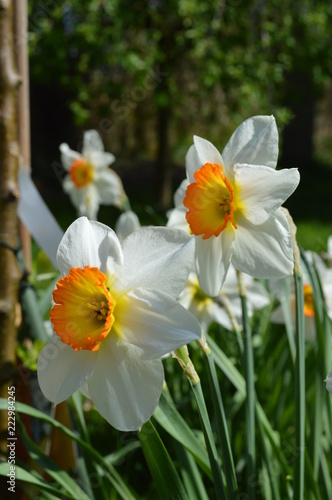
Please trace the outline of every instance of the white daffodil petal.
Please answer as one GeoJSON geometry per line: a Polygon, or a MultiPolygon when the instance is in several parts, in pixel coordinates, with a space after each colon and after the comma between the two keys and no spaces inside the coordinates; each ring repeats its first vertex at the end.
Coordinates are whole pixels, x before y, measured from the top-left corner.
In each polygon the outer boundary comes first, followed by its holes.
{"type": "Polygon", "coordinates": [[[186,155],[186,161],[185,159],[187,176],[189,181],[188,184],[195,181],[194,175],[196,171],[200,169],[202,167],[203,163],[200,161],[195,145],[192,145],[189,149],[186,155]]]}
{"type": "Polygon", "coordinates": [[[156,227],[152,228],[146,227],[128,236],[124,241],[122,245],[124,260],[119,281],[123,289],[132,290],[138,287],[150,288],[154,288],[167,293],[173,297],[177,297],[185,286],[185,283],[193,264],[194,248],[194,242],[190,236],[181,230],[161,227],[156,227]]]}
{"type": "Polygon", "coordinates": [[[86,350],[74,351],[71,346],[64,344],[58,336],[54,335],[48,344],[42,350],[38,358],[37,367],[38,379],[40,387],[45,397],[56,404],[65,400],[81,387],[90,376],[94,369],[98,357],[98,353],[86,350]]]}
{"type": "Polygon", "coordinates": [[[67,182],[63,184],[64,189],[68,194],[73,205],[76,209],[78,214],[80,215],[77,216],[85,215],[85,200],[88,188],[88,186],[83,187],[79,189],[77,189],[75,185],[72,183],[72,189],[70,186],[70,181],[67,181],[67,182]]]}
{"type": "Polygon", "coordinates": [[[90,183],[84,189],[83,201],[78,208],[78,216],[86,216],[92,221],[96,220],[99,208],[100,202],[98,190],[94,184],[90,183]]]}
{"type": "Polygon", "coordinates": [[[87,383],[85,382],[79,389],[80,391],[86,398],[91,399],[91,395],[90,395],[87,383]]]}
{"type": "Polygon", "coordinates": [[[210,324],[214,321],[218,323],[228,330],[233,330],[233,327],[228,314],[227,314],[226,310],[216,303],[212,301],[207,310],[210,320],[210,324]]]}
{"type": "Polygon", "coordinates": [[[168,221],[167,222],[167,227],[180,229],[187,232],[189,235],[190,231],[190,228],[188,223],[186,219],[186,216],[187,208],[183,205],[167,212],[168,221]]]}
{"type": "Polygon", "coordinates": [[[222,153],[226,172],[229,168],[237,163],[241,164],[264,165],[272,168],[276,167],[278,156],[278,132],[275,120],[273,116],[255,116],[244,121],[234,132],[224,149],[222,153]]]}
{"type": "Polygon", "coordinates": [[[230,265],[233,252],[234,231],[232,227],[229,227],[217,237],[213,236],[205,241],[201,236],[195,236],[196,244],[195,261],[197,274],[200,286],[207,295],[214,296],[218,295],[227,274],[228,269],[230,265]]]}
{"type": "Polygon", "coordinates": [[[101,203],[108,205],[114,205],[123,208],[124,191],[121,179],[113,170],[109,169],[104,169],[96,172],[94,179],[94,184],[97,190],[101,203]]]}
{"type": "Polygon", "coordinates": [[[57,260],[60,271],[64,274],[68,274],[71,268],[84,268],[84,266],[98,267],[102,272],[106,272],[112,266],[121,265],[122,259],[122,250],[118,238],[112,230],[103,224],[93,221],[89,221],[85,216],[76,220],[66,231],[60,243],[57,254],[57,260]]]}
{"type": "Polygon", "coordinates": [[[271,313],[270,317],[270,321],[273,323],[278,324],[284,324],[285,322],[285,318],[282,305],[278,305],[275,310],[271,313]]]}
{"type": "Polygon", "coordinates": [[[62,186],[65,193],[69,194],[74,190],[78,191],[70,176],[68,175],[66,175],[63,180],[62,186]]]}
{"type": "Polygon", "coordinates": [[[116,159],[114,155],[108,152],[100,151],[90,151],[87,156],[88,161],[93,167],[96,171],[107,169],[115,160],[116,159]]]}
{"type": "Polygon", "coordinates": [[[120,215],[116,223],[115,227],[115,231],[121,242],[128,236],[136,230],[141,228],[140,223],[138,216],[132,211],[128,210],[120,215]]]}
{"type": "Polygon", "coordinates": [[[179,207],[183,205],[183,200],[185,196],[187,187],[188,187],[189,183],[190,182],[186,179],[184,179],[176,191],[174,195],[174,205],[175,207],[179,207]]]}
{"type": "Polygon", "coordinates": [[[245,207],[245,217],[254,224],[261,224],[265,222],[273,212],[281,206],[284,202],[295,190],[299,182],[299,174],[297,169],[286,169],[277,171],[271,168],[265,166],[247,165],[235,165],[235,179],[240,188],[241,200],[245,207]]]}
{"type": "Polygon", "coordinates": [[[104,152],[104,146],[101,138],[99,134],[96,130],[89,130],[84,132],[83,141],[82,153],[83,157],[87,158],[91,152],[97,151],[102,152],[104,152]]]}
{"type": "Polygon", "coordinates": [[[326,384],[326,388],[332,395],[332,372],[329,372],[325,380],[326,384]]]}
{"type": "Polygon", "coordinates": [[[142,350],[142,359],[153,359],[158,358],[194,340],[199,340],[201,336],[201,328],[196,318],[174,299],[163,293],[156,290],[150,290],[139,288],[127,295],[128,303],[125,314],[120,319],[121,325],[118,326],[122,334],[125,341],[137,346],[142,350]]]}
{"type": "Polygon", "coordinates": [[[330,258],[332,258],[332,236],[329,236],[327,243],[327,252],[330,258]]]}
{"type": "Polygon", "coordinates": [[[267,291],[261,283],[253,282],[246,288],[247,294],[247,299],[251,304],[254,309],[257,310],[261,309],[267,306],[270,302],[270,297],[267,291]]]}
{"type": "Polygon", "coordinates": [[[257,278],[270,279],[275,279],[287,276],[293,272],[293,252],[288,223],[284,215],[281,210],[277,210],[265,223],[259,226],[254,225],[244,218],[238,221],[238,227],[236,231],[236,244],[234,245],[233,264],[237,269],[257,278]]]}
{"type": "Polygon", "coordinates": [[[201,163],[200,167],[207,163],[212,163],[217,164],[223,167],[224,165],[223,159],[220,153],[212,143],[204,139],[194,135],[194,142],[198,157],[201,163]]]}
{"type": "Polygon", "coordinates": [[[82,159],[82,155],[77,152],[72,150],[69,148],[68,144],[64,143],[62,143],[59,148],[61,153],[61,161],[66,171],[67,170],[68,171],[72,165],[72,164],[75,160],[82,159]]]}
{"type": "Polygon", "coordinates": [[[101,345],[97,364],[92,376],[88,381],[89,393],[99,413],[114,427],[122,431],[134,431],[139,429],[152,415],[158,403],[161,394],[164,377],[163,367],[160,359],[145,361],[141,359],[141,350],[133,345],[117,343],[116,339],[109,336],[101,345]]]}

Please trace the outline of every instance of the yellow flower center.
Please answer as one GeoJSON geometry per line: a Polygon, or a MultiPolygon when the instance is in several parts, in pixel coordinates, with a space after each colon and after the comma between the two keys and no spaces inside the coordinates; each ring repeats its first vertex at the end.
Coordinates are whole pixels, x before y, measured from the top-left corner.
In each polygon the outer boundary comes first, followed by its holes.
{"type": "Polygon", "coordinates": [[[184,206],[188,208],[186,218],[192,232],[196,235],[203,235],[203,239],[209,239],[212,235],[217,236],[226,228],[229,221],[236,230],[237,226],[234,219],[234,212],[235,208],[233,188],[229,181],[224,174],[223,169],[220,165],[216,164],[205,163],[202,168],[195,172],[194,176],[196,181],[192,182],[187,188],[184,200],[184,206]]]}
{"type": "Polygon", "coordinates": [[[113,314],[116,303],[106,285],[107,277],[98,268],[94,267],[85,266],[84,269],[78,268],[71,268],[69,274],[57,282],[57,286],[53,293],[53,299],[55,303],[50,312],[50,318],[54,326],[54,330],[64,343],[71,345],[74,350],[86,349],[95,351],[99,349],[99,343],[104,340],[111,330],[114,322],[114,316],[113,314]]]}
{"type": "Polygon", "coordinates": [[[90,183],[93,178],[94,171],[92,166],[87,162],[83,159],[76,159],[72,164],[69,170],[69,174],[71,178],[75,185],[79,188],[84,186],[90,183]]]}
{"type": "Polygon", "coordinates": [[[198,310],[202,310],[211,303],[213,302],[213,299],[210,297],[200,288],[198,280],[195,280],[195,282],[192,286],[193,300],[195,303],[198,310]]]}
{"type": "Polygon", "coordinates": [[[307,284],[303,286],[304,298],[304,312],[305,316],[311,317],[315,317],[314,300],[313,295],[313,291],[310,285],[308,284],[307,284]]]}

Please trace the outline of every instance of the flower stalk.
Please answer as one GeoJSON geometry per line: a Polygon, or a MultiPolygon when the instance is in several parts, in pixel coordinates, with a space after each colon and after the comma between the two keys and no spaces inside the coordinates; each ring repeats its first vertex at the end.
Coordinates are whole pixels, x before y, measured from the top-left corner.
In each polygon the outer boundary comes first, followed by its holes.
{"type": "Polygon", "coordinates": [[[204,334],[203,333],[201,340],[196,341],[204,355],[204,360],[208,375],[211,392],[212,394],[214,411],[216,417],[218,434],[221,447],[223,461],[228,493],[231,499],[236,496],[238,489],[233,458],[224,407],[221,393],[219,385],[215,366],[211,350],[208,345],[204,334]]]}
{"type": "Polygon", "coordinates": [[[295,448],[294,452],[295,456],[294,475],[294,497],[300,500],[304,498],[304,471],[305,449],[305,329],[304,302],[303,283],[300,254],[296,239],[296,227],[289,213],[284,209],[289,225],[293,244],[294,266],[295,298],[296,296],[296,339],[295,378],[295,448]]]}
{"type": "MultiPolygon", "coordinates": [[[[248,314],[246,296],[245,286],[242,273],[237,271],[238,282],[241,301],[243,321],[244,351],[245,381],[246,379],[246,391],[247,395],[246,400],[246,416],[248,467],[248,478],[253,478],[256,474],[255,436],[255,403],[254,368],[253,352],[251,330],[248,314]]],[[[249,493],[250,500],[254,500],[255,496],[255,481],[248,481],[249,493]]]]}
{"type": "MultiPolygon", "coordinates": [[[[199,415],[204,436],[207,449],[213,477],[216,494],[216,498],[219,500],[226,500],[227,497],[218,456],[210,422],[202,389],[199,378],[192,362],[190,359],[187,346],[184,346],[171,353],[173,357],[176,358],[190,382],[197,405],[199,411],[199,415]]],[[[207,345],[203,340],[202,345],[207,345]]]]}

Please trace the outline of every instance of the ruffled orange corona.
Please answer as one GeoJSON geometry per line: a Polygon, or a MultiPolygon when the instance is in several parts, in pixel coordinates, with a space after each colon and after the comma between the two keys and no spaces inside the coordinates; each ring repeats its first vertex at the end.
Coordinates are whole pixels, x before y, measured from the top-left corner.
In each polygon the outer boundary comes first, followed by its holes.
{"type": "Polygon", "coordinates": [[[304,312],[305,316],[310,317],[314,317],[315,315],[313,292],[311,285],[307,284],[303,286],[304,298],[304,312]]]}
{"type": "Polygon", "coordinates": [[[69,170],[69,174],[73,182],[76,186],[80,188],[85,186],[91,182],[93,178],[93,170],[92,166],[83,159],[76,159],[72,164],[69,170]]]}
{"type": "Polygon", "coordinates": [[[206,163],[200,170],[196,171],[194,175],[196,182],[193,182],[188,186],[184,200],[184,206],[188,208],[186,218],[192,232],[196,235],[203,235],[203,239],[209,239],[212,235],[217,236],[227,227],[228,221],[236,228],[236,224],[234,220],[234,195],[232,186],[224,174],[223,169],[220,165],[216,164],[206,163]]]}
{"type": "Polygon", "coordinates": [[[110,332],[115,319],[113,313],[115,306],[115,302],[105,284],[107,279],[106,275],[94,267],[85,266],[84,269],[78,268],[72,268],[67,276],[64,277],[57,282],[57,287],[53,293],[53,299],[55,303],[50,313],[50,318],[54,326],[54,330],[64,343],[71,345],[74,350],[86,349],[91,350],[99,350],[99,344],[110,332]]]}

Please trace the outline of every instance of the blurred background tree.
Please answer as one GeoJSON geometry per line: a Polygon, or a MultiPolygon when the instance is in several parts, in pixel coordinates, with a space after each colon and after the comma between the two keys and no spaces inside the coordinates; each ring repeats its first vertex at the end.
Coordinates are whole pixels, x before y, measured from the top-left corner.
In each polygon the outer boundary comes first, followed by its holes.
{"type": "Polygon", "coordinates": [[[257,114],[274,114],[282,134],[280,164],[299,167],[304,176],[312,173],[313,162],[318,159],[329,159],[332,141],[331,124],[331,109],[323,108],[317,115],[317,103],[330,102],[332,69],[332,4],[323,1],[257,0],[200,1],[186,0],[164,2],[160,0],[69,0],[30,0],[30,32],[32,129],[33,164],[36,175],[48,180],[54,174],[48,166],[59,159],[58,145],[64,141],[77,150],[84,129],[96,128],[102,136],[106,147],[122,160],[118,164],[124,175],[130,171],[135,195],[144,197],[149,190],[148,201],[163,209],[172,205],[172,193],[183,173],[178,167],[183,165],[185,154],[195,133],[207,138],[221,150],[236,126],[250,116],[257,114]]]}

